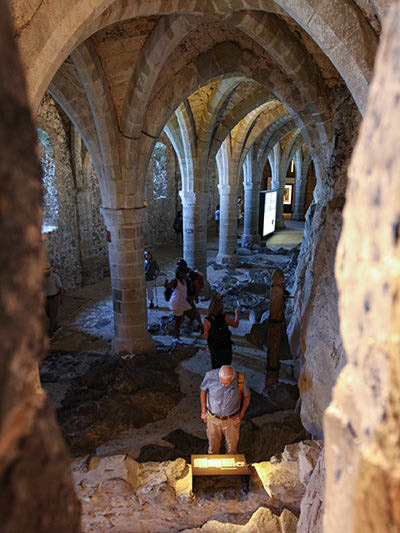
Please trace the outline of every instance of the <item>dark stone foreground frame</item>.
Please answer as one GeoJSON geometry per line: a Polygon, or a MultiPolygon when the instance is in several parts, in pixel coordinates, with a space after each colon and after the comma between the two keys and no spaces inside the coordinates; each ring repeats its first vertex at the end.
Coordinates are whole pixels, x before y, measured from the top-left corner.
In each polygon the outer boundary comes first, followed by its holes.
{"type": "Polygon", "coordinates": [[[43,278],[43,264],[41,238],[41,198],[42,192],[40,167],[35,145],[35,131],[26,94],[25,84],[14,38],[7,1],[0,1],[0,310],[0,526],[2,533],[49,533],[80,532],[80,506],[73,490],[68,455],[53,413],[39,385],[36,365],[45,352],[45,337],[42,318],[44,297],[42,288],[43,278]]]}

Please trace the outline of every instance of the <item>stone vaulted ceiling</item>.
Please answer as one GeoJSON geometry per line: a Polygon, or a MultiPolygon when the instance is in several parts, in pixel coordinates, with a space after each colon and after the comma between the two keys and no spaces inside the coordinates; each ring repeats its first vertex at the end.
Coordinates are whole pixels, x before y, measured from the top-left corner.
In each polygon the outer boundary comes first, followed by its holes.
{"type": "MultiPolygon", "coordinates": [[[[205,155],[214,157],[223,140],[247,114],[268,101],[279,100],[293,121],[292,128],[298,128],[313,158],[318,175],[322,176],[332,132],[332,116],[337,89],[345,84],[361,110],[365,109],[365,98],[381,27],[381,18],[387,2],[364,0],[323,0],[316,5],[313,1],[264,0],[181,2],[169,0],[153,1],[94,0],[90,4],[69,0],[60,5],[55,2],[45,3],[16,0],[12,3],[17,37],[27,72],[29,93],[36,107],[47,87],[68,114],[81,134],[94,162],[100,179],[104,205],[140,205],[147,165],[154,143],[181,102],[187,102],[191,123],[189,135],[203,142],[201,164],[206,164],[205,155]]],[[[252,120],[247,120],[248,127],[252,128],[252,120]]]]}

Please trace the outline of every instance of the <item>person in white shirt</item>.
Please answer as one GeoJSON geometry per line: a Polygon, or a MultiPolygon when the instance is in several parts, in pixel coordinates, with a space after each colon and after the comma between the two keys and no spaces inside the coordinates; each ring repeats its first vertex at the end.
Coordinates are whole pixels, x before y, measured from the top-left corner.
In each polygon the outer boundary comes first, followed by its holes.
{"type": "Polygon", "coordinates": [[[46,303],[45,309],[48,319],[48,334],[51,338],[60,327],[58,320],[58,308],[60,303],[63,304],[64,298],[64,290],[59,276],[53,272],[51,266],[46,262],[45,269],[45,281],[46,303]]]}

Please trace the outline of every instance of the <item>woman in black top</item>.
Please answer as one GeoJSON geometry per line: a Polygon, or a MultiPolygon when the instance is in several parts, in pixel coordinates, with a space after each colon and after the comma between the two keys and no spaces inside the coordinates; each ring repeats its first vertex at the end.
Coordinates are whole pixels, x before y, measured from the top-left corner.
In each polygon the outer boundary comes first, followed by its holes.
{"type": "Polygon", "coordinates": [[[212,369],[219,368],[224,365],[230,365],[232,361],[232,348],[231,333],[227,325],[237,328],[239,324],[239,309],[235,309],[235,321],[225,313],[222,296],[218,295],[212,299],[208,309],[208,315],[204,320],[204,333],[203,338],[207,340],[211,356],[212,369]]]}

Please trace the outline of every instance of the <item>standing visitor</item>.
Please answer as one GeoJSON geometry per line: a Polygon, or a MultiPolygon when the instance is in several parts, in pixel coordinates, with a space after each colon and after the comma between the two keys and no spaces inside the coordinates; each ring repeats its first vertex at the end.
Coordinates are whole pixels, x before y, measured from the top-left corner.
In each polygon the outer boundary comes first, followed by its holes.
{"type": "Polygon", "coordinates": [[[183,246],[183,222],[182,211],[178,210],[176,214],[173,224],[173,227],[176,234],[177,243],[177,247],[182,246],[183,246]]]}
{"type": "Polygon", "coordinates": [[[195,331],[200,331],[202,335],[204,331],[200,313],[196,305],[199,301],[200,287],[198,280],[198,275],[196,270],[190,269],[184,259],[180,259],[177,261],[177,265],[185,270],[185,277],[187,288],[187,300],[191,307],[190,311],[187,312],[187,315],[190,321],[190,326],[195,319],[198,324],[198,329],[195,331]]]}
{"type": "Polygon", "coordinates": [[[175,279],[168,281],[167,279],[164,285],[167,289],[172,287],[173,291],[169,301],[169,306],[174,315],[175,325],[174,333],[176,342],[180,342],[180,329],[184,316],[191,308],[191,307],[187,300],[187,287],[185,278],[186,270],[182,267],[178,267],[176,270],[175,279]]]}
{"type": "Polygon", "coordinates": [[[150,302],[149,306],[150,310],[154,308],[154,292],[156,289],[156,280],[160,273],[160,270],[158,264],[153,257],[151,251],[146,251],[144,255],[145,259],[145,277],[147,297],[150,302]]]}
{"type": "Polygon", "coordinates": [[[219,454],[222,435],[225,437],[226,449],[226,454],[236,454],[239,439],[240,425],[250,402],[250,391],[243,374],[235,371],[233,367],[226,365],[218,369],[212,370],[207,372],[201,384],[201,392],[200,396],[201,406],[201,417],[207,425],[208,449],[208,454],[219,454]]]}
{"type": "Polygon", "coordinates": [[[242,200],[241,196],[239,196],[237,202],[237,210],[238,228],[240,225],[243,214],[243,209],[242,200]]]}
{"type": "Polygon", "coordinates": [[[203,337],[207,342],[211,356],[211,363],[213,369],[219,368],[224,365],[230,365],[232,361],[232,346],[231,333],[228,326],[237,328],[239,324],[239,309],[235,309],[235,320],[232,320],[224,311],[224,306],[222,298],[219,294],[213,297],[208,309],[208,314],[204,320],[204,333],[203,337]]]}
{"type": "Polygon", "coordinates": [[[217,237],[219,235],[219,231],[220,215],[220,205],[218,204],[215,211],[215,221],[216,233],[217,237]]]}
{"type": "Polygon", "coordinates": [[[45,282],[46,302],[45,309],[48,320],[48,334],[51,338],[60,328],[58,321],[58,312],[59,304],[63,304],[64,300],[64,290],[60,278],[52,269],[50,265],[46,263],[44,272],[45,274],[45,282]]]}

